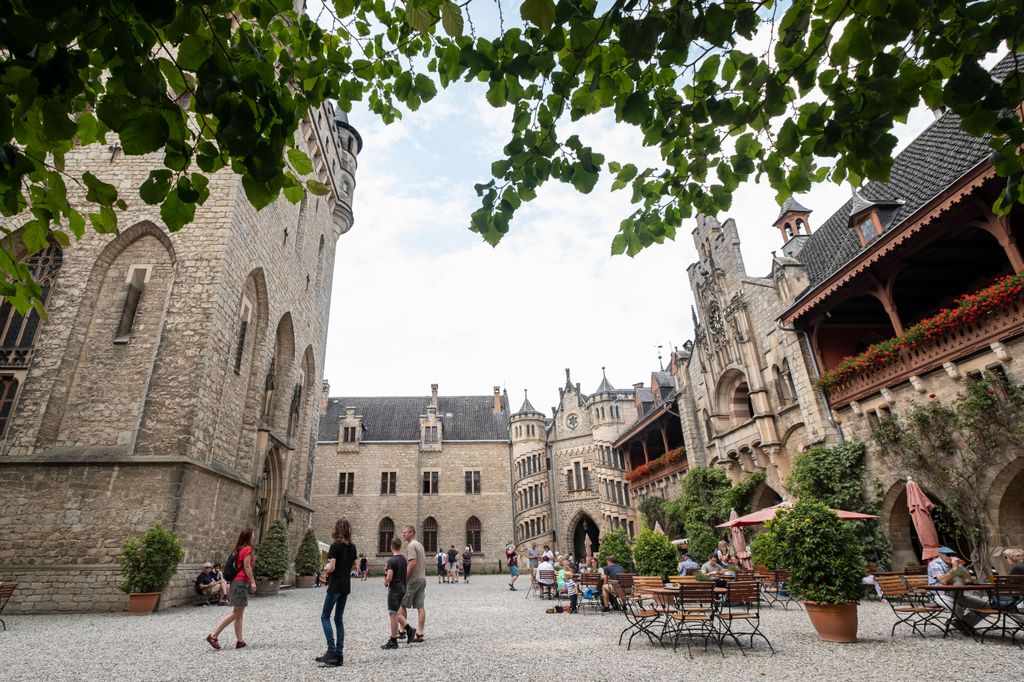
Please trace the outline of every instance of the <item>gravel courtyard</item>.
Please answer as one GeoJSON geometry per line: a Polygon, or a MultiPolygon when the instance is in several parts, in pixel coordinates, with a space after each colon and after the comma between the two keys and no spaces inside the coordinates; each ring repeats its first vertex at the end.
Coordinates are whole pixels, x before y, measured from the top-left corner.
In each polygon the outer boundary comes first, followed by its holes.
{"type": "Polygon", "coordinates": [[[873,601],[860,606],[860,644],[846,645],[819,643],[803,611],[768,609],[762,615],[762,626],[778,652],[773,657],[762,643],[744,658],[735,647],[727,647],[724,661],[719,652],[697,648],[691,661],[683,648],[678,654],[637,639],[631,652],[615,644],[624,623],[621,614],[546,615],[550,602],[525,598],[525,588],[510,593],[502,576],[480,576],[468,585],[439,585],[428,580],[426,643],[388,652],[378,647],[386,638],[385,592],[380,578],[355,583],[346,612],[345,666],[341,668],[321,668],[312,659],[325,650],[319,618],[323,589],[283,591],[278,597],[251,600],[246,616],[248,648],[236,651],[230,627],[221,637],[224,650],[212,651],[203,638],[228,607],[180,607],[146,617],[131,617],[126,614],[7,616],[8,631],[0,633],[0,680],[177,680],[216,679],[293,680],[406,678],[409,664],[422,671],[423,679],[454,676],[463,679],[500,680],[566,676],[575,680],[677,680],[683,678],[726,680],[914,680],[942,678],[1001,679],[1024,663],[1024,650],[1004,642],[975,643],[961,636],[919,638],[905,629],[890,639],[891,610],[873,601]]]}

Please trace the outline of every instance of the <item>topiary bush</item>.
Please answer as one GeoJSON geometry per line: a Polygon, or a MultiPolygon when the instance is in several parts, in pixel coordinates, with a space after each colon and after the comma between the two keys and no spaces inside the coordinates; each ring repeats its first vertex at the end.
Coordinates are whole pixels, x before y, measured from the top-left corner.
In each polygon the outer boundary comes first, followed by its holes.
{"type": "Polygon", "coordinates": [[[791,573],[787,589],[800,599],[826,604],[840,604],[858,601],[863,594],[862,578],[865,572],[865,564],[861,554],[861,543],[851,526],[842,520],[823,503],[804,498],[789,509],[780,510],[774,520],[767,522],[768,533],[776,547],[776,559],[791,573]]]}
{"type": "Polygon", "coordinates": [[[118,560],[125,579],[119,586],[122,591],[128,593],[145,593],[160,592],[168,585],[185,553],[178,539],[174,533],[163,526],[162,521],[158,520],[142,535],[123,542],[121,555],[118,560]]]}
{"type": "Polygon", "coordinates": [[[699,527],[689,535],[688,552],[693,560],[700,564],[702,564],[707,561],[709,556],[714,552],[718,545],[719,537],[714,531],[704,527],[699,527]]]}
{"type": "Polygon", "coordinates": [[[625,530],[621,529],[615,529],[617,530],[607,531],[601,535],[598,556],[599,563],[603,566],[609,556],[614,556],[618,564],[629,570],[633,562],[633,553],[630,544],[629,538],[625,530]]]}
{"type": "Polygon", "coordinates": [[[289,558],[287,530],[285,524],[281,519],[272,523],[266,533],[261,544],[256,549],[255,555],[254,572],[256,577],[268,580],[280,580],[288,570],[289,558]]]}
{"type": "Polygon", "coordinates": [[[301,576],[310,576],[315,575],[320,567],[321,553],[315,532],[311,526],[307,531],[298,549],[295,560],[295,565],[296,573],[301,576]]]}
{"type": "Polygon", "coordinates": [[[648,576],[660,576],[663,581],[667,581],[669,575],[675,574],[677,551],[667,536],[647,528],[645,524],[641,522],[641,530],[637,537],[633,550],[638,574],[648,576]]]}
{"type": "Polygon", "coordinates": [[[785,568],[785,566],[781,566],[778,559],[777,547],[773,538],[770,533],[762,532],[755,537],[750,546],[752,557],[752,563],[755,565],[762,565],[770,569],[785,568]]]}

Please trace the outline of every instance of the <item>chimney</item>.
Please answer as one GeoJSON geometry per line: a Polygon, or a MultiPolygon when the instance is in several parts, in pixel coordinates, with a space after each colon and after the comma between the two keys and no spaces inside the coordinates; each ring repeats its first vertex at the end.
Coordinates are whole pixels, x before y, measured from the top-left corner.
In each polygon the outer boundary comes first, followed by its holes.
{"type": "Polygon", "coordinates": [[[433,407],[436,413],[438,405],[438,384],[434,383],[436,384],[431,384],[431,407],[433,407]]]}
{"type": "Polygon", "coordinates": [[[502,411],[501,396],[500,390],[500,386],[493,386],[493,411],[497,413],[502,411]]]}
{"type": "Polygon", "coordinates": [[[322,384],[321,409],[321,413],[326,413],[328,404],[329,393],[330,389],[329,382],[323,379],[322,384]]]}

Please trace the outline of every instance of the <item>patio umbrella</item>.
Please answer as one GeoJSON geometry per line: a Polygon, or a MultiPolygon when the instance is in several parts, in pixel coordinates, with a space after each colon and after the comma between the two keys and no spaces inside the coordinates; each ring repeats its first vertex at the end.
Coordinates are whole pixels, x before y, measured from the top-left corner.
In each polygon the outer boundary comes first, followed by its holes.
{"type": "Polygon", "coordinates": [[[665,534],[659,522],[656,521],[654,528],[654,532],[660,534],[665,535],[665,534]]]}
{"type": "MultiPolygon", "coordinates": [[[[731,530],[732,544],[737,557],[745,569],[750,569],[750,554],[746,551],[745,539],[742,531],[739,526],[733,526],[731,530]]],[[[730,510],[730,523],[736,520],[740,517],[734,508],[730,510]]]]}
{"type": "Polygon", "coordinates": [[[908,477],[906,487],[907,503],[910,515],[919,540],[922,546],[922,560],[929,561],[938,556],[939,541],[937,535],[937,531],[931,516],[931,512],[934,506],[918,484],[908,477]]]}
{"type": "MultiPolygon", "coordinates": [[[[785,501],[771,507],[765,508],[718,525],[719,528],[729,528],[750,526],[763,524],[767,521],[773,519],[778,511],[789,507],[793,505],[795,501],[785,501]]],[[[832,511],[841,519],[846,520],[864,520],[877,518],[877,516],[868,514],[833,509],[832,511]]]]}
{"type": "Polygon", "coordinates": [[[589,566],[592,555],[592,541],[589,535],[586,535],[585,538],[586,563],[589,566]]]}

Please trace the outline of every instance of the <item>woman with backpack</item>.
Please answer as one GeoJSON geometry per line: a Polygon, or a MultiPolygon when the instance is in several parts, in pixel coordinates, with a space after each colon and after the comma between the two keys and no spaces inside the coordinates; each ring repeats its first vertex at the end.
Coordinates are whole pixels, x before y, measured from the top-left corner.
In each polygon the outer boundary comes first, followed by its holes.
{"type": "Polygon", "coordinates": [[[234,622],[234,630],[236,638],[236,650],[248,646],[243,637],[243,618],[249,592],[255,594],[256,584],[253,569],[254,554],[252,544],[253,528],[246,528],[240,533],[235,546],[224,567],[224,578],[230,582],[229,602],[233,608],[231,613],[222,618],[215,629],[206,637],[206,641],[215,649],[222,649],[217,636],[230,624],[234,622]]]}

